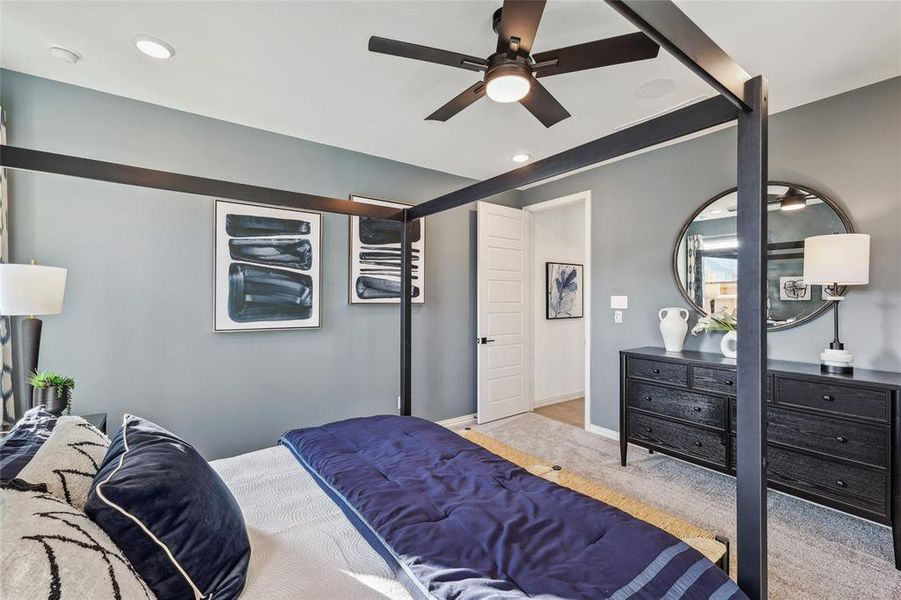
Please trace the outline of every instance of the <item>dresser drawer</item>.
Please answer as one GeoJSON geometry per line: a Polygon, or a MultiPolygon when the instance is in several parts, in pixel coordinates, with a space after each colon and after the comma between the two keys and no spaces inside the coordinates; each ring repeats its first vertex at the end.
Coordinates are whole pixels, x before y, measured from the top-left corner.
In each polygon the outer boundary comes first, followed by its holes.
{"type": "MultiPolygon", "coordinates": [[[[889,481],[887,474],[861,467],[854,467],[782,448],[767,445],[768,483],[777,484],[788,491],[800,491],[802,496],[813,494],[830,506],[835,502],[840,502],[852,508],[851,513],[859,514],[860,509],[884,517],[879,521],[884,521],[888,514],[887,498],[889,481]]],[[[733,433],[731,439],[733,450],[731,460],[731,472],[735,475],[737,446],[736,437],[733,433]]]]}
{"type": "Polygon", "coordinates": [[[826,416],[795,412],[772,407],[768,412],[767,441],[781,443],[808,450],[884,468],[888,465],[887,451],[890,447],[889,428],[881,425],[851,422],[826,416]]]}
{"type": "Polygon", "coordinates": [[[647,359],[634,358],[630,356],[627,359],[627,376],[679,385],[687,387],[688,383],[688,365],[682,364],[658,361],[647,359]]]}
{"type": "Polygon", "coordinates": [[[689,456],[725,469],[726,448],[722,434],[642,414],[631,410],[629,416],[629,439],[658,446],[661,450],[689,456]]]}
{"type": "Polygon", "coordinates": [[[677,418],[703,425],[724,429],[726,425],[725,417],[727,400],[725,398],[657,386],[635,380],[627,380],[627,402],[628,406],[665,416],[677,418]]]}
{"type": "Polygon", "coordinates": [[[692,373],[692,386],[695,390],[717,392],[734,395],[736,394],[736,370],[730,369],[694,366],[692,373]]]}
{"type": "Polygon", "coordinates": [[[820,458],[780,448],[769,446],[767,450],[768,468],[768,480],[793,489],[881,515],[887,515],[887,494],[888,478],[885,473],[864,468],[845,465],[820,458]]]}
{"type": "Polygon", "coordinates": [[[776,404],[809,408],[844,415],[866,418],[888,423],[890,416],[890,400],[888,391],[860,388],[825,382],[817,382],[779,377],[777,375],[776,380],[777,391],[776,404]]]}

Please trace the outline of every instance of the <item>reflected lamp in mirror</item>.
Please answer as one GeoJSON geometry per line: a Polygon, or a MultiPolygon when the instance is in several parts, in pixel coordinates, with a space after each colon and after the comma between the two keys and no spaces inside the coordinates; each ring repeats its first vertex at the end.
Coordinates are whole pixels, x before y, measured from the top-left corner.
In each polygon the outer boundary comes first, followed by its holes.
{"type": "Polygon", "coordinates": [[[804,243],[804,284],[825,286],[827,290],[825,297],[832,303],[834,313],[834,339],[821,355],[821,371],[829,373],[853,374],[853,354],[846,350],[839,336],[839,303],[843,298],[841,294],[844,287],[852,285],[865,285],[869,283],[870,236],[865,234],[837,234],[808,237],[804,243]]]}
{"type": "MultiPolygon", "coordinates": [[[[828,310],[830,303],[824,296],[822,287],[805,284],[803,276],[804,240],[811,236],[839,233],[853,233],[853,225],[837,204],[819,192],[795,183],[768,182],[767,295],[767,328],[772,331],[794,327],[812,319],[828,310]]],[[[738,278],[737,199],[736,188],[730,188],[705,202],[687,219],[674,244],[672,269],[679,291],[697,312],[704,315],[725,310],[736,311],[738,278]]]]}
{"type": "Polygon", "coordinates": [[[22,349],[23,365],[19,370],[21,379],[26,380],[38,367],[42,321],[36,316],[58,314],[62,312],[67,271],[65,268],[38,265],[33,263],[29,265],[21,264],[0,264],[0,314],[7,316],[27,316],[22,321],[20,328],[21,334],[20,345],[22,349]]]}

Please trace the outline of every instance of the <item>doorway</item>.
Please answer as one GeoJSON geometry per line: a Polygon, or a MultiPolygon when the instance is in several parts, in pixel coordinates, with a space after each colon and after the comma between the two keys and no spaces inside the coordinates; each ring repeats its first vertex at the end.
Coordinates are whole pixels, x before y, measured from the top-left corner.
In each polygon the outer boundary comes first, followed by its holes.
{"type": "Polygon", "coordinates": [[[531,275],[531,364],[530,375],[531,407],[533,411],[551,419],[584,429],[590,424],[590,309],[591,239],[591,193],[586,191],[523,207],[529,213],[530,241],[529,259],[531,275]],[[561,303],[559,287],[574,287],[561,303]]]}

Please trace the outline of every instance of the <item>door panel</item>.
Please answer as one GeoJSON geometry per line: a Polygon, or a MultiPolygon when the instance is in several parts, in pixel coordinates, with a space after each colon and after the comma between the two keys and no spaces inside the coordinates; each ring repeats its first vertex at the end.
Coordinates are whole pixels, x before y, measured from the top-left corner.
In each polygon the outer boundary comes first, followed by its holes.
{"type": "Polygon", "coordinates": [[[530,355],[529,307],[529,273],[528,266],[529,236],[528,213],[520,210],[487,203],[478,202],[478,246],[477,265],[478,323],[477,340],[486,340],[478,346],[478,422],[482,423],[529,411],[531,407],[528,372],[530,355]]]}

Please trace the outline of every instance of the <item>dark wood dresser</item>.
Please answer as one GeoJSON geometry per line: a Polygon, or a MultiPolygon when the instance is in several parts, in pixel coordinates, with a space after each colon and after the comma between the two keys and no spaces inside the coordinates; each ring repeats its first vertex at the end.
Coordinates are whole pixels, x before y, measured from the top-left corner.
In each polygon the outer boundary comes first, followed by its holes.
{"type": "MultiPolygon", "coordinates": [[[[892,527],[896,568],[901,569],[901,396],[901,374],[857,369],[853,376],[821,374],[819,365],[781,361],[768,361],[767,454],[769,487],[892,527]]],[[[648,347],[621,351],[620,418],[621,465],[626,466],[628,442],[734,476],[736,439],[735,360],[716,354],[693,352],[668,353],[663,348],[648,347]]]]}

